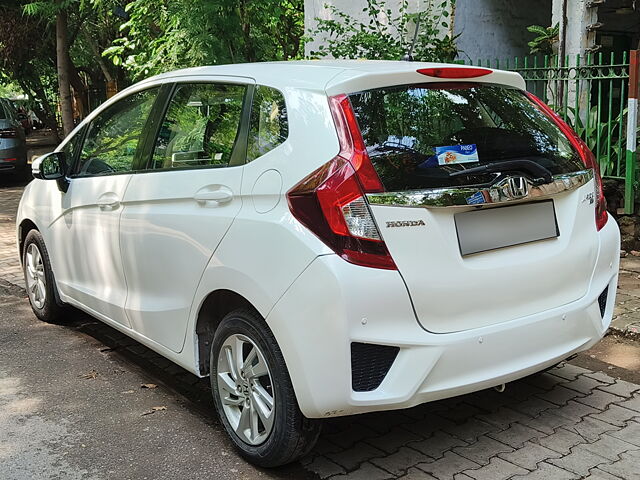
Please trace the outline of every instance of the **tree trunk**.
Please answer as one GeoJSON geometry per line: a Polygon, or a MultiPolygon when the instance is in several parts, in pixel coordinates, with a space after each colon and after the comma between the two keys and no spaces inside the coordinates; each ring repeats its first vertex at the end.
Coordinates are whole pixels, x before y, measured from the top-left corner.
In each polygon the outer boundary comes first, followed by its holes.
{"type": "Polygon", "coordinates": [[[68,53],[68,42],[67,35],[68,33],[67,16],[66,10],[60,9],[56,16],[56,43],[57,65],[58,81],[63,129],[65,137],[74,129],[72,97],[70,82],[70,61],[68,53]]]}
{"type": "Polygon", "coordinates": [[[81,31],[95,58],[100,68],[107,83],[114,82],[114,79],[109,70],[107,64],[101,54],[100,49],[97,43],[87,29],[83,28],[81,31]]]}

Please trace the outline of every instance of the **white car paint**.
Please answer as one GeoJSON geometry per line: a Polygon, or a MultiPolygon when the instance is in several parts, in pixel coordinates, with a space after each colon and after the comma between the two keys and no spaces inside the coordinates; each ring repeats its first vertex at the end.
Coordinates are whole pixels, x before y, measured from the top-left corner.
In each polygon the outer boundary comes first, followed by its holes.
{"type": "MultiPolygon", "coordinates": [[[[150,86],[178,82],[226,82],[272,86],[285,94],[290,132],[286,142],[249,164],[223,169],[159,172],[72,179],[67,193],[60,192],[53,181],[35,180],[25,188],[16,223],[33,222],[41,232],[48,247],[61,299],[91,314],[146,345],[195,374],[202,375],[196,326],[202,304],[213,291],[229,290],[243,296],[267,321],[285,357],[301,411],[308,417],[326,417],[405,407],[501,384],[543,369],[599,341],[612,318],[619,253],[619,231],[612,217],[601,231],[594,230],[593,205],[581,201],[587,192],[593,192],[593,181],[557,200],[563,234],[553,246],[540,242],[498,250],[462,259],[456,249],[442,240],[453,235],[450,211],[378,206],[371,208],[378,223],[399,219],[423,219],[427,230],[393,229],[381,231],[400,271],[361,267],[344,261],[291,214],[285,192],[337,155],[340,147],[326,97],[383,86],[436,81],[416,73],[416,69],[442,65],[400,62],[344,61],[311,61],[201,67],[155,76],[124,90],[90,115],[71,136],[112,103],[150,86]],[[399,355],[379,388],[368,393],[351,390],[350,342],[400,346],[399,355]],[[609,285],[607,311],[601,319],[596,298],[609,285]],[[504,302],[491,304],[485,289],[499,289],[504,302]],[[569,271],[568,282],[554,283],[554,268],[569,271]],[[223,191],[223,201],[207,200],[223,191]],[[418,241],[426,246],[425,251],[414,248],[418,241]],[[106,197],[115,204],[99,206],[106,197]],[[428,256],[432,248],[440,254],[428,256]]],[[[496,71],[473,81],[502,84],[524,89],[524,81],[516,73],[496,71]]]]}

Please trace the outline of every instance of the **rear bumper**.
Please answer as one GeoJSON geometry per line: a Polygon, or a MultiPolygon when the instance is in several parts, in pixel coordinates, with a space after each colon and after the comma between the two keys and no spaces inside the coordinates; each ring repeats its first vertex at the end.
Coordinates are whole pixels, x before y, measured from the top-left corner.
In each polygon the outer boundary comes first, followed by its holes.
{"type": "Polygon", "coordinates": [[[27,166],[27,161],[26,148],[19,146],[4,149],[0,149],[0,173],[5,172],[11,172],[17,170],[24,170],[27,166]],[[9,159],[16,159],[14,160],[7,160],[9,159]]]}
{"type": "Polygon", "coordinates": [[[334,255],[319,256],[293,284],[268,315],[267,320],[283,352],[301,409],[306,416],[314,418],[347,415],[374,411],[405,408],[426,402],[459,395],[509,382],[547,368],[575,353],[589,348],[601,339],[611,322],[616,292],[619,258],[619,232],[615,221],[611,218],[599,234],[599,253],[587,294],[575,302],[536,314],[481,328],[446,334],[436,334],[425,331],[417,322],[407,291],[398,272],[369,269],[352,265],[334,255]],[[400,347],[399,353],[379,387],[372,391],[354,392],[351,385],[351,342],[368,343],[400,347]],[[598,298],[609,286],[605,312],[601,316],[598,298]]]}

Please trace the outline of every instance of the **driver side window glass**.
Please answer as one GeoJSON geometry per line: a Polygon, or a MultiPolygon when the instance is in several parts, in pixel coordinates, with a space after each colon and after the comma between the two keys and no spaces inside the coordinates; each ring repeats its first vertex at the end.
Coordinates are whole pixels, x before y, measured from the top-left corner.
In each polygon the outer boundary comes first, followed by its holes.
{"type": "Polygon", "coordinates": [[[132,172],[135,155],[140,143],[144,126],[158,93],[158,88],[152,88],[131,95],[122,99],[109,107],[97,116],[89,125],[76,170],[76,176],[106,175],[116,173],[132,172]]]}

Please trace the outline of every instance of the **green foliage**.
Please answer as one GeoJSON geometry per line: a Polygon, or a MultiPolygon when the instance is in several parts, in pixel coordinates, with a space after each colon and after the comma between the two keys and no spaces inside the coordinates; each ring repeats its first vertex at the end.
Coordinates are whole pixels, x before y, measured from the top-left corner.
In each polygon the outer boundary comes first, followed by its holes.
{"type": "Polygon", "coordinates": [[[548,27],[544,27],[537,25],[532,25],[526,28],[528,31],[537,35],[532,41],[528,42],[531,54],[539,54],[550,55],[554,53],[553,48],[559,37],[559,22],[553,26],[548,27]]]}
{"type": "Polygon", "coordinates": [[[573,118],[572,126],[576,132],[586,143],[589,148],[594,154],[598,160],[601,176],[612,176],[616,175],[616,166],[621,162],[624,166],[624,160],[626,153],[626,142],[623,136],[622,148],[618,148],[618,140],[623,133],[626,126],[626,118],[628,110],[626,108],[612,120],[610,125],[608,120],[600,120],[599,115],[598,106],[594,105],[589,109],[584,119],[579,115],[576,116],[574,108],[569,107],[568,110],[573,118]],[[608,149],[608,138],[611,137],[611,150],[608,149]],[[600,137],[600,145],[598,145],[598,137],[600,137]]]}
{"type": "Polygon", "coordinates": [[[446,30],[450,28],[449,17],[451,7],[455,5],[455,0],[447,0],[439,2],[435,5],[429,3],[428,7],[415,13],[409,13],[407,0],[401,1],[396,12],[391,8],[386,0],[368,0],[363,11],[367,18],[362,22],[332,5],[326,5],[332,15],[333,19],[324,19],[316,18],[317,24],[316,28],[309,32],[312,38],[324,38],[327,46],[319,45],[318,50],[310,52],[312,58],[331,56],[335,58],[360,59],[358,58],[400,60],[408,51],[411,44],[416,23],[419,15],[419,29],[413,54],[413,59],[421,61],[438,61],[445,62],[452,61],[457,55],[458,51],[455,43],[457,36],[445,35],[446,30]]]}
{"type": "Polygon", "coordinates": [[[24,93],[20,87],[16,84],[12,82],[9,82],[4,84],[0,84],[0,97],[5,98],[14,98],[23,94],[24,93]]]}
{"type": "Polygon", "coordinates": [[[116,39],[104,53],[116,66],[121,66],[135,79],[178,68],[212,64],[268,60],[285,60],[299,56],[302,43],[304,16],[303,0],[263,0],[259,1],[237,0],[134,0],[125,6],[130,18],[121,26],[122,37],[116,39]]]}

